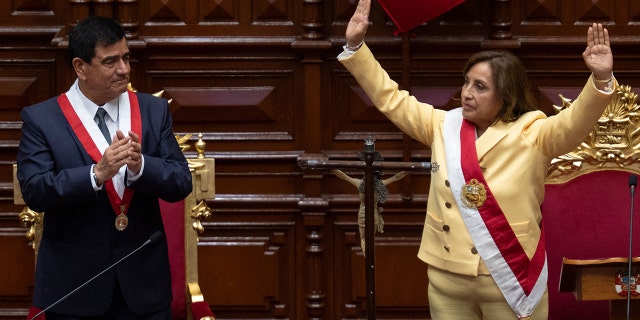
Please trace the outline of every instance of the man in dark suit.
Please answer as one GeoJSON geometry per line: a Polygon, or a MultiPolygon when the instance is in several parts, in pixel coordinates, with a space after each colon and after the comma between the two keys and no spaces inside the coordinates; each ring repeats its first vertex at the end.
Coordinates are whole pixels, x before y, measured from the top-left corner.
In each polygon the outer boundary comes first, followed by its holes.
{"type": "Polygon", "coordinates": [[[58,300],[144,243],[153,233],[164,230],[158,200],[179,201],[192,191],[191,177],[187,163],[172,132],[172,120],[167,101],[150,95],[128,91],[130,53],[123,29],[115,20],[102,17],[90,17],[80,22],[69,35],[69,55],[77,80],[66,93],[22,110],[23,127],[18,153],[18,177],[26,204],[34,211],[45,212],[44,229],[37,259],[34,307],[44,309],[55,304],[46,314],[47,319],[171,319],[171,284],[166,239],[151,243],[57,304],[58,300]]]}

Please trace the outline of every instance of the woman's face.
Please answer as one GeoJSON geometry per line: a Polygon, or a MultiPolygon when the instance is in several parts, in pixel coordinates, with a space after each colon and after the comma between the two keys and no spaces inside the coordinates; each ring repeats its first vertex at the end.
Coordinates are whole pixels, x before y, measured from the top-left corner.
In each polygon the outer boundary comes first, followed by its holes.
{"type": "Polygon", "coordinates": [[[493,79],[491,68],[488,62],[479,62],[471,67],[465,76],[464,84],[461,93],[462,113],[464,118],[476,124],[478,135],[480,135],[492,124],[502,105],[502,102],[498,95],[493,79]]]}

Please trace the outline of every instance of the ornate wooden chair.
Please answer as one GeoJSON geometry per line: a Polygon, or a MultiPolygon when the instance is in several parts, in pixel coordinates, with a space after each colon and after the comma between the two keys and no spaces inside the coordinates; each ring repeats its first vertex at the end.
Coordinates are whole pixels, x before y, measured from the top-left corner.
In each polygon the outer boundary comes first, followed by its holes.
{"type": "MultiPolygon", "coordinates": [[[[189,196],[182,201],[174,203],[160,201],[168,247],[171,267],[173,296],[172,307],[173,319],[215,319],[209,304],[203,298],[198,282],[198,267],[197,254],[198,234],[203,232],[201,220],[209,217],[213,211],[207,206],[206,200],[215,197],[215,164],[213,159],[204,157],[205,144],[200,135],[195,145],[197,153],[196,158],[188,160],[193,182],[193,190],[189,196]]],[[[19,216],[23,226],[28,227],[27,236],[37,256],[38,249],[42,232],[42,220],[45,214],[36,212],[25,206],[19,216]]],[[[14,204],[25,205],[15,174],[17,166],[14,164],[14,204]]],[[[183,152],[190,147],[187,143],[191,135],[176,137],[181,147],[183,152]]],[[[30,311],[30,318],[40,311],[33,308],[30,311]]]]}
{"type": "MultiPolygon", "coordinates": [[[[629,256],[629,241],[631,193],[628,180],[632,174],[640,174],[640,126],[639,107],[636,103],[637,96],[629,86],[621,86],[615,93],[614,97],[594,129],[577,149],[553,160],[546,181],[546,189],[545,200],[542,206],[544,229],[546,239],[549,276],[549,320],[576,319],[609,319],[609,305],[607,301],[577,301],[573,294],[568,292],[559,292],[559,283],[563,258],[576,259],[594,259],[629,256]]],[[[633,256],[640,256],[640,235],[636,235],[632,242],[639,245],[633,249],[633,256]]],[[[563,106],[555,108],[561,109],[570,107],[570,100],[563,98],[563,106]]],[[[615,275],[611,277],[611,289],[615,290],[615,275]]],[[[640,223],[634,223],[634,229],[640,227],[640,223]]]]}

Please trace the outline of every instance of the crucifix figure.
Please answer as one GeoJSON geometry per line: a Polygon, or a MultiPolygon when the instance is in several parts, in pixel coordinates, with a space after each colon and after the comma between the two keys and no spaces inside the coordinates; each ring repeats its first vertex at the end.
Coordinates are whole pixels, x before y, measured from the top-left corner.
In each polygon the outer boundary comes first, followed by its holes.
{"type": "MultiPolygon", "coordinates": [[[[388,194],[387,185],[400,180],[410,173],[407,171],[402,171],[389,178],[382,180],[383,175],[381,170],[374,171],[374,212],[375,230],[380,233],[383,233],[384,223],[381,213],[384,209],[379,205],[385,202],[388,194]]],[[[360,205],[358,213],[358,225],[359,229],[362,252],[365,253],[365,178],[360,179],[354,178],[349,176],[339,169],[335,169],[331,172],[338,177],[348,182],[358,188],[360,199],[360,205]]]]}

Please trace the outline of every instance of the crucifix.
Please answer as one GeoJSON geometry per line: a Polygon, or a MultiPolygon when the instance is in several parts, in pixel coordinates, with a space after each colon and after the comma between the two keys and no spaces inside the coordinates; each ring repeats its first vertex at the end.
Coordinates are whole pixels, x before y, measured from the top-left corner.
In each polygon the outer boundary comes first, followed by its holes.
{"type": "Polygon", "coordinates": [[[387,169],[407,171],[436,172],[439,168],[438,163],[424,162],[383,162],[381,156],[375,149],[375,140],[371,134],[364,140],[364,150],[357,153],[361,161],[329,160],[325,158],[307,158],[299,159],[298,164],[302,169],[344,169],[349,168],[364,169],[364,179],[365,233],[365,243],[367,244],[364,249],[366,272],[367,320],[376,320],[375,305],[375,256],[374,245],[376,228],[375,223],[376,206],[375,195],[375,173],[383,169],[387,169]]]}

